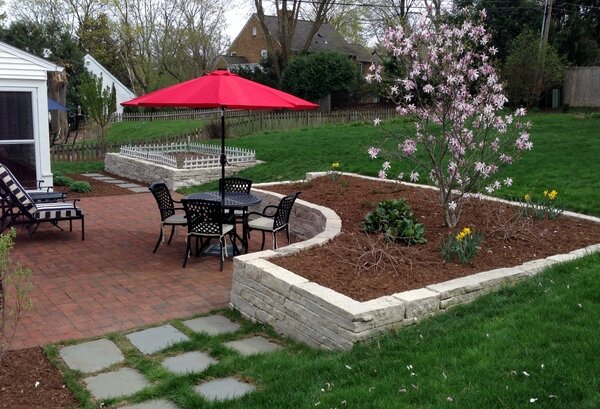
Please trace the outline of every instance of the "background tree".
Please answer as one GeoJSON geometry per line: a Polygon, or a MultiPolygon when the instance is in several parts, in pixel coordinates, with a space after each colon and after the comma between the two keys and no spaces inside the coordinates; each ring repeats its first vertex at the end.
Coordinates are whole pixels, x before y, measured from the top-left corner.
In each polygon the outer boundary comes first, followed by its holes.
{"type": "Polygon", "coordinates": [[[278,80],[273,68],[272,59],[268,58],[262,58],[259,67],[252,68],[241,66],[231,70],[240,76],[248,79],[274,88],[278,88],[278,80]]]}
{"type": "Polygon", "coordinates": [[[116,105],[113,103],[113,99],[110,87],[103,87],[102,77],[98,77],[89,73],[84,76],[79,89],[84,113],[90,120],[100,127],[101,133],[101,140],[104,140],[106,129],[109,124],[112,116],[116,109],[116,105]]]}
{"type": "Polygon", "coordinates": [[[600,3],[596,0],[576,0],[557,4],[553,7],[553,20],[550,43],[554,45],[560,55],[566,56],[569,63],[573,65],[583,66],[600,64],[600,3]]]}
{"type": "Polygon", "coordinates": [[[359,74],[357,69],[348,56],[338,53],[315,53],[295,57],[289,64],[284,71],[283,82],[283,89],[302,98],[314,101],[330,94],[350,93],[357,90],[358,83],[357,79],[359,74]]]}
{"type": "MultiPolygon", "coordinates": [[[[265,21],[265,12],[263,0],[254,0],[256,13],[266,37],[268,52],[269,56],[272,60],[273,67],[280,84],[283,78],[283,71],[290,61],[292,57],[292,41],[303,4],[302,0],[274,0],[273,2],[278,15],[278,33],[272,33],[269,31],[265,21]],[[276,44],[279,44],[280,59],[277,53],[277,49],[276,44]]],[[[311,3],[312,10],[311,10],[314,20],[304,45],[300,51],[307,52],[313,40],[313,38],[325,20],[331,8],[335,4],[335,0],[316,0],[311,3]]]]}
{"type": "Polygon", "coordinates": [[[552,45],[541,48],[539,42],[539,34],[526,30],[512,41],[510,50],[502,69],[502,79],[508,83],[506,87],[509,103],[513,106],[521,106],[532,107],[537,105],[543,93],[553,88],[561,86],[564,72],[564,63],[552,45]]]}

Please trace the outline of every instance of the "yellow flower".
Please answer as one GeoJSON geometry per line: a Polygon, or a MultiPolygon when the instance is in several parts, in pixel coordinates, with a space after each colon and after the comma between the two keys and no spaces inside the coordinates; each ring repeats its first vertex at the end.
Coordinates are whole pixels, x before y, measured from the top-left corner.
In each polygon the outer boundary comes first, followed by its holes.
{"type": "Polygon", "coordinates": [[[336,161],[332,163],[331,168],[334,170],[338,170],[340,167],[340,163],[336,161]]]}
{"type": "Polygon", "coordinates": [[[548,197],[548,190],[544,190],[543,195],[544,193],[544,197],[548,197]]]}
{"type": "Polygon", "coordinates": [[[529,193],[524,195],[524,199],[527,203],[528,202],[531,200],[531,196],[529,193]]]}
{"type": "Polygon", "coordinates": [[[557,196],[558,192],[555,190],[553,190],[549,192],[547,196],[550,200],[555,200],[557,196]]]}
{"type": "Polygon", "coordinates": [[[457,233],[456,240],[460,241],[466,237],[472,234],[472,232],[470,228],[469,227],[465,227],[458,235],[457,233]]]}

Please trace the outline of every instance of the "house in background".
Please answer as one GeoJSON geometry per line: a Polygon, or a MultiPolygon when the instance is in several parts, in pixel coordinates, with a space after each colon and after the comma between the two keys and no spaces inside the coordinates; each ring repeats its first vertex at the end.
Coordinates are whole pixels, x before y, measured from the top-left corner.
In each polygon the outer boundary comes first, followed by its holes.
{"type": "Polygon", "coordinates": [[[47,82],[48,72],[62,72],[64,68],[46,60],[4,43],[0,42],[0,162],[6,165],[15,175],[20,182],[27,186],[35,186],[37,180],[43,180],[46,186],[52,186],[52,176],[50,162],[50,150],[48,112],[48,87],[47,82]]]}
{"type": "MultiPolygon", "coordinates": [[[[262,59],[268,57],[268,48],[265,33],[256,14],[253,14],[232,43],[227,54],[220,57],[217,64],[217,68],[233,70],[241,66],[252,67],[258,67],[262,59]]],[[[372,63],[381,61],[379,57],[373,54],[365,47],[348,43],[330,24],[323,23],[312,39],[308,52],[338,52],[349,56],[357,65],[361,72],[366,73],[372,63]]],[[[292,53],[301,51],[310,33],[313,22],[298,19],[291,45],[292,53]]],[[[279,33],[278,16],[265,16],[265,22],[269,33],[279,33]]],[[[276,40],[280,35],[272,35],[276,40]]]]}
{"type": "Polygon", "coordinates": [[[121,103],[132,99],[137,96],[123,84],[103,66],[89,54],[84,55],[84,66],[90,73],[102,78],[103,82],[103,87],[107,87],[111,90],[114,84],[116,92],[116,112],[119,114],[123,112],[123,107],[121,103]]]}

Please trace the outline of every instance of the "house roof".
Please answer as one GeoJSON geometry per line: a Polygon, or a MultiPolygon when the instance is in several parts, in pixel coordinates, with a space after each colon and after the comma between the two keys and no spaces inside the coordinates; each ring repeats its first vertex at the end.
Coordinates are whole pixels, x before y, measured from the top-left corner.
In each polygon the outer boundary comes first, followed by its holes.
{"type": "Polygon", "coordinates": [[[380,57],[370,49],[359,44],[352,44],[356,51],[357,55],[357,61],[364,62],[375,62],[379,63],[382,61],[380,57]]]}
{"type": "Polygon", "coordinates": [[[96,60],[89,54],[85,54],[84,59],[85,65],[88,65],[88,61],[94,64],[102,71],[103,75],[106,75],[106,78],[113,82],[115,85],[115,87],[120,87],[124,91],[130,94],[131,99],[137,97],[130,89],[123,84],[111,73],[101,64],[96,60]]]}
{"type": "MultiPolygon", "coordinates": [[[[313,38],[308,50],[310,52],[340,52],[349,55],[356,56],[357,52],[353,46],[346,42],[344,38],[327,23],[323,23],[313,38]]],[[[296,24],[296,29],[292,40],[291,47],[293,51],[301,50],[303,47],[310,33],[313,23],[312,21],[298,20],[296,24]]],[[[274,34],[279,32],[278,17],[274,16],[265,16],[265,23],[270,33],[274,34]]],[[[279,38],[278,33],[275,38],[279,38]]]]}
{"type": "Polygon", "coordinates": [[[36,56],[32,54],[20,49],[3,42],[0,42],[0,50],[13,55],[17,57],[27,61],[32,64],[38,66],[47,71],[56,72],[62,72],[65,68],[57,64],[36,56]]]}
{"type": "Polygon", "coordinates": [[[250,63],[246,57],[238,56],[225,55],[221,55],[221,58],[223,58],[227,64],[248,64],[250,63]]]}

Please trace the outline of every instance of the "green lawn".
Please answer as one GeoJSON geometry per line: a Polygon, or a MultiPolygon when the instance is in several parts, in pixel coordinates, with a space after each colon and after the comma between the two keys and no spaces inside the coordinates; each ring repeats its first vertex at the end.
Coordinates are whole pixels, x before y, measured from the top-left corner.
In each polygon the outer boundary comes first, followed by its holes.
{"type": "Polygon", "coordinates": [[[106,138],[107,142],[124,144],[134,142],[141,143],[167,136],[173,136],[193,133],[204,126],[205,121],[201,120],[178,120],[160,121],[141,121],[121,122],[113,123],[107,130],[106,138]]]}
{"type": "MultiPolygon", "coordinates": [[[[126,365],[141,370],[154,385],[130,399],[137,402],[158,397],[167,397],[184,409],[221,408],[394,408],[547,408],[591,409],[600,407],[600,380],[598,362],[600,342],[597,332],[600,321],[600,281],[598,277],[599,253],[574,262],[556,266],[518,285],[481,298],[470,304],[453,308],[447,313],[358,346],[348,352],[331,352],[314,350],[287,340],[280,340],[287,348],[276,353],[245,358],[222,346],[222,342],[256,333],[276,337],[270,329],[244,321],[233,311],[221,312],[242,323],[242,329],[233,335],[213,337],[191,333],[177,320],[172,323],[193,339],[175,346],[150,358],[142,355],[133,348],[121,333],[110,336],[126,353],[126,365]],[[240,400],[212,405],[194,395],[191,387],[206,380],[233,375],[257,384],[258,391],[240,400]],[[220,362],[201,374],[182,376],[171,375],[159,365],[160,360],[173,353],[200,349],[216,357],[220,362]]],[[[78,381],[81,375],[67,371],[67,381],[89,409],[94,407],[78,381]]],[[[49,355],[56,361],[56,347],[48,347],[49,355]]]]}

